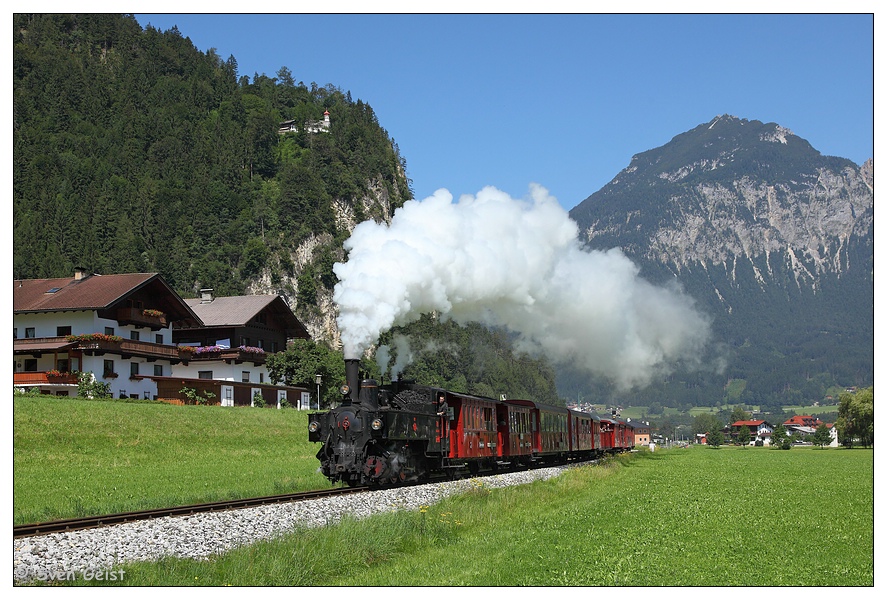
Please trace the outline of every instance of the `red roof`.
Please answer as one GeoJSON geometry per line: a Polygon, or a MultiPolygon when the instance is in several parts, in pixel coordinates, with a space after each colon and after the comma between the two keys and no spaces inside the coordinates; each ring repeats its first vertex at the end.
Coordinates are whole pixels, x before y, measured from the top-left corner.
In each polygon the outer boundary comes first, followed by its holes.
{"type": "Polygon", "coordinates": [[[73,277],[65,278],[13,280],[13,312],[43,312],[65,310],[95,310],[109,307],[134,290],[157,276],[157,274],[139,273],[140,274],[96,275],[78,279],[73,277]]]}
{"type": "Polygon", "coordinates": [[[761,425],[766,421],[762,420],[753,420],[749,421],[738,421],[732,424],[733,427],[741,427],[743,426],[756,427],[761,425]]]}
{"type": "Polygon", "coordinates": [[[92,275],[80,278],[75,277],[61,278],[13,280],[13,314],[65,311],[83,311],[112,309],[122,306],[125,300],[137,291],[143,291],[158,300],[157,308],[167,313],[171,320],[189,319],[199,323],[199,318],[157,273],[132,273],[128,274],[92,275]]]}
{"type": "Polygon", "coordinates": [[[808,415],[795,415],[783,423],[785,425],[789,425],[812,426],[810,427],[818,426],[821,422],[819,419],[808,415]]]}

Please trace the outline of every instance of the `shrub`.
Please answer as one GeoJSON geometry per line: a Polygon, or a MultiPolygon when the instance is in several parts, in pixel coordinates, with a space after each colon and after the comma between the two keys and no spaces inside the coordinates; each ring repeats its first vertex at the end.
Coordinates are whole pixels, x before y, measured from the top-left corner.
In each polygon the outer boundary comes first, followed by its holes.
{"type": "Polygon", "coordinates": [[[183,387],[179,392],[182,394],[192,402],[198,405],[206,405],[217,395],[214,393],[209,391],[205,391],[202,393],[193,388],[183,387]]]}
{"type": "Polygon", "coordinates": [[[78,397],[87,398],[112,398],[110,383],[98,381],[92,372],[80,372],[78,378],[78,397]]]}

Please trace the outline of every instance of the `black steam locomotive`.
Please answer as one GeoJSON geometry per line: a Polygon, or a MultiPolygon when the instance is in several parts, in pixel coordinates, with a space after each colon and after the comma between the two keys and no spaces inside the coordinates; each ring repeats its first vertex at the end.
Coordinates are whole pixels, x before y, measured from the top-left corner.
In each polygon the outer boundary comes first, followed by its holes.
{"type": "Polygon", "coordinates": [[[309,414],[309,441],[324,443],[317,454],[323,474],[333,482],[341,481],[350,485],[383,485],[417,480],[439,469],[448,450],[448,441],[443,433],[446,423],[444,400],[445,391],[400,381],[380,388],[375,380],[359,380],[359,360],[346,360],[346,385],[342,387],[343,399],[341,405],[329,411],[309,414]]]}
{"type": "Polygon", "coordinates": [[[346,360],[346,384],[342,389],[342,404],[328,411],[309,413],[309,441],[323,443],[317,455],[322,473],[331,481],[351,485],[384,486],[417,481],[444,474],[451,476],[593,458],[602,454],[626,451],[634,447],[633,427],[623,420],[593,417],[589,414],[526,400],[495,400],[402,381],[382,386],[372,379],[360,379],[358,360],[346,360]]]}

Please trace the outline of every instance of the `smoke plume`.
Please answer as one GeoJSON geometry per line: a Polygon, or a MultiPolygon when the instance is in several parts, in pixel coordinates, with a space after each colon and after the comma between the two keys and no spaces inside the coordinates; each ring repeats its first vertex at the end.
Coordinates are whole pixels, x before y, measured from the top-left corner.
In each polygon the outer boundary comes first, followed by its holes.
{"type": "Polygon", "coordinates": [[[543,352],[556,364],[569,364],[609,379],[621,389],[647,384],[655,376],[669,372],[676,364],[696,364],[709,337],[709,320],[695,309],[692,299],[675,287],[656,287],[638,276],[639,270],[620,250],[588,251],[581,248],[576,224],[544,187],[532,185],[528,200],[517,200],[490,186],[473,196],[464,195],[455,203],[449,191],[441,190],[422,201],[410,201],[395,212],[390,225],[370,221],[359,224],[345,244],[349,259],[333,267],[339,279],[333,297],[339,308],[338,321],[346,358],[357,358],[388,329],[415,321],[423,314],[435,312],[443,319],[505,327],[517,335],[519,348],[532,352],[543,352]]]}
{"type": "Polygon", "coordinates": [[[390,372],[392,378],[397,377],[412,361],[414,356],[408,336],[399,334],[394,336],[392,340],[393,349],[396,356],[395,363],[391,366],[391,353],[392,347],[387,345],[382,345],[377,348],[376,355],[376,361],[380,371],[383,376],[390,372]]]}

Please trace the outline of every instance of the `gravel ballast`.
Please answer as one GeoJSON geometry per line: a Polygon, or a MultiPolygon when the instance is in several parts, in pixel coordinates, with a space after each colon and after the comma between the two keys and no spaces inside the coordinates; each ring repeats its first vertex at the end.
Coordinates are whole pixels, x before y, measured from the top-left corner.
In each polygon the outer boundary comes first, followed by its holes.
{"type": "Polygon", "coordinates": [[[511,486],[556,476],[568,467],[561,466],[489,476],[479,480],[471,479],[389,489],[336,497],[193,515],[153,519],[93,529],[14,539],[14,582],[93,579],[122,580],[124,576],[117,566],[128,562],[157,560],[165,556],[205,559],[260,540],[275,537],[299,527],[315,527],[335,523],[347,515],[359,518],[395,510],[413,510],[436,503],[447,496],[469,490],[481,480],[484,487],[491,488],[511,486]]]}

